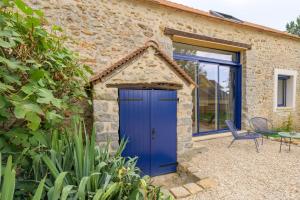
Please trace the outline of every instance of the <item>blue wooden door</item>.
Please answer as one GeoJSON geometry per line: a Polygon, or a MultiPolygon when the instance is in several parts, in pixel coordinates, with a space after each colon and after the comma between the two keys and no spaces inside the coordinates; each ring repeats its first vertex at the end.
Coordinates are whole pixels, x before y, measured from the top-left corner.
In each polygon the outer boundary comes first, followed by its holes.
{"type": "Polygon", "coordinates": [[[176,171],[177,160],[176,159],[176,143],[177,139],[176,132],[177,123],[176,119],[177,109],[177,96],[176,91],[158,90],[127,90],[123,89],[119,91],[120,121],[120,134],[121,138],[127,138],[128,142],[122,156],[138,157],[137,165],[141,169],[143,173],[152,176],[169,173],[176,171]]]}
{"type": "Polygon", "coordinates": [[[156,90],[152,90],[151,93],[151,157],[151,175],[154,176],[168,173],[176,171],[177,163],[177,145],[176,147],[177,139],[176,134],[177,122],[176,118],[177,114],[177,96],[176,91],[156,90]]]}

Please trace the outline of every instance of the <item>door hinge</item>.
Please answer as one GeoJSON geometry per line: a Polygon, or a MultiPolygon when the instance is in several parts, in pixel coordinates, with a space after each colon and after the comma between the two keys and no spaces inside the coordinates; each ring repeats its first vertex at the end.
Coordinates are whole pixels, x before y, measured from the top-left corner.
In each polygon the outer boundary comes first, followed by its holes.
{"type": "Polygon", "coordinates": [[[143,98],[126,98],[122,99],[118,98],[117,100],[118,102],[123,101],[143,101],[143,98]]]}
{"type": "Polygon", "coordinates": [[[179,102],[179,98],[161,98],[158,100],[163,101],[175,101],[179,102]]]}

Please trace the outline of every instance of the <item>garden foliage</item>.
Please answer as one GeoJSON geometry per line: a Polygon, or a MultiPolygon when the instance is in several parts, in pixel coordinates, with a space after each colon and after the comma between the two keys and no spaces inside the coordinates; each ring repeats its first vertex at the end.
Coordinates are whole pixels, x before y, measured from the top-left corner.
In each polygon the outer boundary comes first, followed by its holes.
{"type": "Polygon", "coordinates": [[[43,27],[44,20],[42,11],[31,9],[21,0],[5,0],[0,2],[0,111],[0,150],[7,152],[11,151],[16,147],[22,146],[26,147],[30,146],[32,142],[36,142],[32,136],[42,134],[42,130],[48,130],[59,126],[66,118],[75,113],[81,112],[75,104],[82,99],[87,97],[85,92],[84,87],[87,82],[87,76],[89,71],[88,67],[79,64],[76,55],[62,45],[65,39],[60,32],[61,28],[54,26],[49,34],[43,27]],[[5,145],[8,140],[10,145],[5,145]]]}

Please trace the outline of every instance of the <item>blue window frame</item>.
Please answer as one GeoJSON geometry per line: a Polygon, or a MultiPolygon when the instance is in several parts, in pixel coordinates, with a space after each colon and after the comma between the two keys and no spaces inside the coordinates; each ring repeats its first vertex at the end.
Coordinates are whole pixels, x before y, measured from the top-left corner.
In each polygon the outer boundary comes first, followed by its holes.
{"type": "MultiPolygon", "coordinates": [[[[185,61],[189,61],[195,63],[201,64],[202,63],[209,64],[217,66],[216,71],[217,75],[215,80],[219,83],[222,78],[222,74],[220,69],[221,67],[226,69],[226,67],[232,69],[234,78],[233,78],[235,85],[233,93],[234,93],[234,110],[232,114],[233,119],[237,128],[241,129],[241,120],[242,98],[242,90],[241,86],[242,80],[242,66],[240,63],[240,54],[237,52],[229,52],[234,53],[236,57],[233,61],[228,60],[224,60],[194,55],[189,55],[181,53],[174,52],[173,55],[174,59],[178,62],[185,61]]],[[[197,107],[194,112],[196,116],[195,116],[197,124],[193,131],[193,136],[198,136],[217,133],[224,132],[228,130],[226,126],[225,126],[219,122],[216,123],[216,129],[212,130],[204,131],[200,130],[200,124],[199,120],[201,116],[200,109],[200,104],[201,100],[198,95],[201,91],[201,77],[198,67],[193,73],[189,73],[191,70],[184,69],[191,75],[192,75],[199,87],[194,90],[197,107]]],[[[219,102],[222,95],[217,91],[216,97],[218,102],[215,108],[218,111],[215,113],[220,113],[221,106],[219,102]]],[[[221,84],[217,84],[217,88],[222,87],[221,84]]],[[[217,117],[220,119],[220,116],[217,117]]]]}
{"type": "Polygon", "coordinates": [[[291,77],[287,76],[279,75],[278,78],[278,83],[277,100],[277,106],[280,107],[286,107],[287,103],[286,105],[287,93],[287,80],[291,77]]]}

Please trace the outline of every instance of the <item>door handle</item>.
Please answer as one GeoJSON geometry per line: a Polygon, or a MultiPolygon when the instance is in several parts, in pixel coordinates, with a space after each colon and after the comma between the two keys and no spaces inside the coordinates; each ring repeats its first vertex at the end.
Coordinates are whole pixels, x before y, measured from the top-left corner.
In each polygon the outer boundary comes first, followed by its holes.
{"type": "Polygon", "coordinates": [[[156,132],[155,128],[152,128],[151,133],[151,137],[154,141],[156,134],[156,132]]]}

